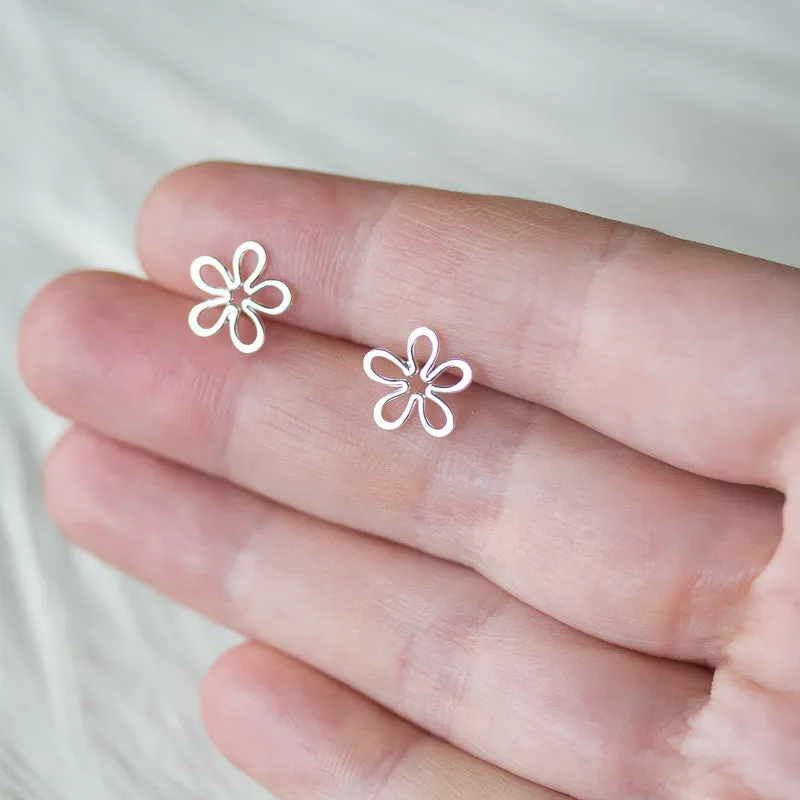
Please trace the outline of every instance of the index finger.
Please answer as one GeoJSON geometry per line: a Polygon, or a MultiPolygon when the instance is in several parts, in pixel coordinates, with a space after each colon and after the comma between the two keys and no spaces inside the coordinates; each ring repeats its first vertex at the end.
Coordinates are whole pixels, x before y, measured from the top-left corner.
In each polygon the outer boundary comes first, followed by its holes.
{"type": "Polygon", "coordinates": [[[424,323],[446,336],[448,352],[472,362],[477,380],[505,392],[548,405],[624,443],[686,469],[729,481],[781,486],[782,482],[775,459],[797,423],[800,371],[793,359],[794,343],[800,340],[800,276],[792,269],[566,210],[521,200],[466,195],[246,165],[202,164],[173,173],[158,185],[144,206],[139,229],[139,246],[144,266],[153,279],[172,289],[193,294],[187,266],[199,253],[228,258],[240,241],[257,238],[271,250],[275,275],[295,286],[299,299],[287,321],[370,346],[400,347],[410,330],[424,323]]]}

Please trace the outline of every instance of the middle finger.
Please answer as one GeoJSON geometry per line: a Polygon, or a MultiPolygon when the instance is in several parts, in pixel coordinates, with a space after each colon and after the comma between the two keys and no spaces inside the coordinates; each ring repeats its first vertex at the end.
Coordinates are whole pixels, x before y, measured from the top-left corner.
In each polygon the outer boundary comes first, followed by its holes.
{"type": "Polygon", "coordinates": [[[392,435],[373,426],[370,410],[380,391],[361,372],[362,347],[305,331],[272,324],[265,349],[258,356],[242,358],[222,336],[202,341],[191,335],[185,321],[190,302],[147,283],[111,274],[83,273],[55,282],[29,311],[22,333],[22,368],[33,389],[58,412],[109,435],[230,480],[318,517],[403,543],[474,568],[520,599],[575,627],[615,643],[674,658],[715,662],[720,656],[750,582],[772,556],[780,531],[780,497],[769,491],[720,483],[682,472],[625,447],[552,411],[477,385],[455,400],[458,426],[453,437],[437,441],[411,425],[392,435]]]}

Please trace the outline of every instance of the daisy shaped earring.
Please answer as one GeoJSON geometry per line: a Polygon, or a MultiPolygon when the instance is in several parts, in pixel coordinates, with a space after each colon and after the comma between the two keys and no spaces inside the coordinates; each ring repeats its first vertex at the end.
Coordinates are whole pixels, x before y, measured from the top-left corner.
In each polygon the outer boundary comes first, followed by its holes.
{"type": "Polygon", "coordinates": [[[435,332],[427,327],[419,327],[410,334],[407,344],[407,360],[403,360],[389,351],[382,349],[373,349],[366,354],[363,361],[363,368],[368,377],[374,381],[393,388],[391,392],[379,400],[374,407],[373,416],[375,423],[384,430],[395,430],[402,426],[409,418],[416,406],[423,429],[432,436],[439,438],[447,436],[455,429],[454,413],[440,396],[460,392],[469,386],[472,380],[472,369],[464,360],[453,359],[436,366],[439,353],[439,340],[435,332]],[[387,420],[384,415],[385,408],[391,401],[409,394],[403,412],[395,420],[387,420]],[[432,351],[421,368],[415,355],[415,348],[419,341],[427,339],[432,351]],[[375,362],[381,360],[388,362],[403,377],[393,378],[377,372],[375,362]],[[438,427],[432,423],[426,411],[426,404],[434,404],[444,416],[444,424],[438,427]],[[460,378],[454,383],[441,385],[437,382],[446,374],[451,372],[460,373],[460,378]],[[425,388],[421,391],[412,391],[411,381],[418,376],[425,388]]]}
{"type": "Polygon", "coordinates": [[[241,353],[249,354],[257,351],[264,345],[265,335],[263,324],[257,312],[272,316],[283,314],[291,305],[292,295],[288,286],[280,280],[268,279],[259,282],[268,260],[265,248],[257,242],[249,241],[240,245],[235,251],[230,273],[217,259],[210,256],[200,256],[193,261],[190,267],[190,277],[196,286],[212,297],[194,306],[189,313],[188,322],[190,329],[199,337],[209,337],[220,331],[227,322],[232,343],[241,353]],[[238,322],[242,313],[254,324],[255,337],[249,344],[240,337],[238,322]],[[277,305],[271,306],[257,302],[253,297],[264,289],[276,289],[281,296],[277,305]],[[243,261],[248,253],[255,253],[256,263],[248,278],[242,280],[243,261]],[[208,283],[201,274],[206,267],[214,270],[222,281],[223,286],[215,286],[208,283]],[[214,323],[206,327],[199,321],[202,313],[219,308],[219,315],[214,323]],[[234,298],[234,293],[241,289],[245,296],[238,304],[234,298]]]}

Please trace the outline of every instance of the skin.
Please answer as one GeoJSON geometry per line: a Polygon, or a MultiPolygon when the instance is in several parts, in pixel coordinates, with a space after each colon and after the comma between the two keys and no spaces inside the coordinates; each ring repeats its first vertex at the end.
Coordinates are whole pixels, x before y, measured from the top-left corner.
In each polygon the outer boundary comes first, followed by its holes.
{"type": "Polygon", "coordinates": [[[97,271],[69,274],[40,292],[23,319],[20,340],[21,373],[36,396],[75,424],[47,461],[45,483],[48,506],[65,535],[101,558],[251,639],[212,667],[202,693],[209,735],[229,758],[281,798],[588,800],[796,800],[800,791],[800,274],[788,268],[528,201],[462,195],[244,165],[204,164],[171,174],[153,190],[141,214],[137,243],[149,282],[97,271]],[[236,246],[249,238],[264,242],[272,253],[268,274],[292,285],[297,300],[287,315],[268,322],[266,347],[255,356],[240,356],[224,333],[205,340],[191,335],[185,318],[198,296],[187,267],[196,254],[211,253],[227,264],[236,246]],[[364,377],[360,361],[369,346],[403,352],[406,334],[423,323],[440,332],[443,358],[465,358],[473,367],[477,384],[450,399],[458,421],[452,437],[434,440],[413,420],[398,432],[380,431],[370,416],[382,389],[364,377]]]}

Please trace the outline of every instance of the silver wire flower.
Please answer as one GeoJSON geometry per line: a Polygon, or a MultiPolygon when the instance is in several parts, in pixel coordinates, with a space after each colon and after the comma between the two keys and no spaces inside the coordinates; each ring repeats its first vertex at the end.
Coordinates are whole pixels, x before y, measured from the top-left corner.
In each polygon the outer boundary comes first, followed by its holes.
{"type": "Polygon", "coordinates": [[[283,314],[291,305],[292,295],[288,286],[280,280],[269,279],[256,283],[267,265],[267,254],[265,248],[257,242],[249,241],[240,245],[234,253],[231,273],[220,262],[211,256],[200,256],[193,261],[190,267],[190,276],[195,285],[213,297],[196,305],[191,309],[188,319],[189,327],[197,336],[208,337],[220,331],[227,321],[233,345],[244,354],[254,353],[261,348],[265,340],[263,324],[256,312],[273,316],[283,314]],[[239,334],[237,325],[240,313],[246,314],[255,327],[255,339],[249,343],[244,342],[239,334]],[[266,288],[276,288],[281,294],[280,302],[275,306],[264,306],[252,298],[255,294],[266,288]],[[248,251],[256,254],[256,266],[246,279],[242,281],[242,262],[248,251]],[[221,308],[219,318],[208,328],[200,324],[199,318],[202,313],[213,308],[221,308]],[[212,286],[202,276],[202,269],[211,267],[222,279],[224,286],[212,286]],[[247,296],[238,305],[234,302],[233,292],[241,288],[247,296]]]}
{"type": "Polygon", "coordinates": [[[369,378],[384,385],[391,386],[394,390],[379,400],[374,407],[373,416],[375,423],[384,430],[395,430],[403,425],[417,406],[421,424],[427,433],[438,438],[446,436],[453,431],[455,424],[453,412],[439,395],[461,392],[469,386],[472,380],[472,369],[464,360],[452,359],[435,366],[439,353],[439,341],[435,332],[427,327],[418,327],[409,335],[407,346],[407,361],[403,360],[389,351],[382,349],[373,349],[366,354],[363,361],[363,368],[369,378]],[[387,420],[383,415],[385,406],[393,400],[411,391],[411,381],[417,374],[425,385],[424,392],[412,392],[401,415],[395,420],[387,420]],[[403,378],[392,378],[382,375],[375,370],[373,363],[376,359],[384,359],[401,372],[403,378]],[[425,406],[428,401],[433,403],[443,412],[445,421],[441,427],[433,426],[426,413],[425,406]],[[419,366],[414,352],[417,342],[424,338],[430,342],[431,352],[423,366],[419,366]],[[447,371],[460,371],[461,378],[453,385],[440,386],[435,383],[447,371]]]}

